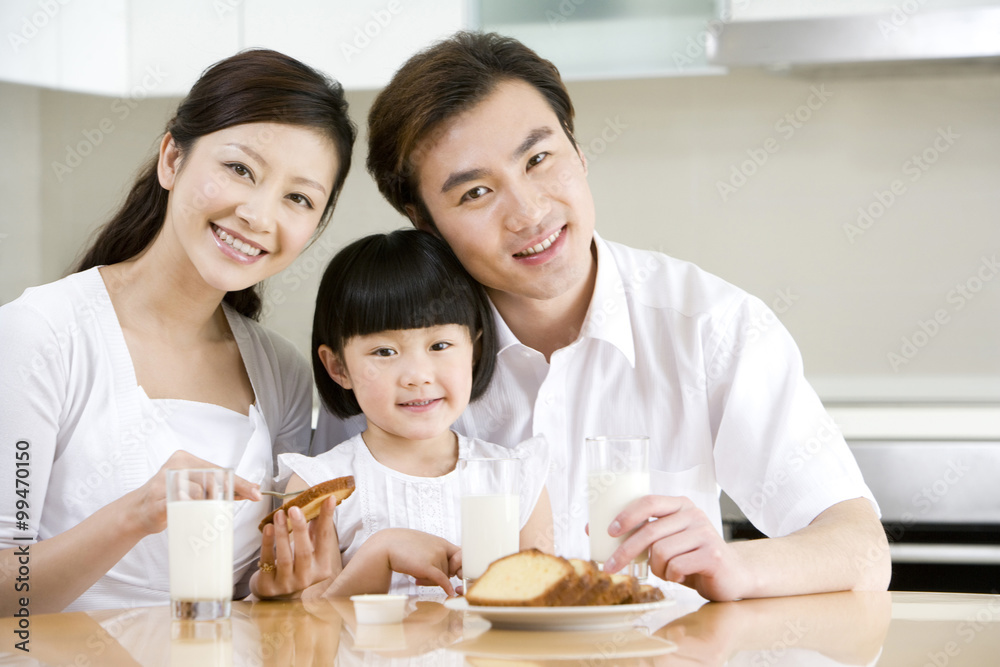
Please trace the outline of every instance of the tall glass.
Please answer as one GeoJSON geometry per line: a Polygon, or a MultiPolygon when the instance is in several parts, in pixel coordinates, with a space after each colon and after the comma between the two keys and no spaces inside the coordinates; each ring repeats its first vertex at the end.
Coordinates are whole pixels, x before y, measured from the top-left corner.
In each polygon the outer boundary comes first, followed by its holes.
{"type": "MultiPolygon", "coordinates": [[[[608,528],[617,515],[632,501],[649,494],[650,489],[649,466],[649,439],[645,436],[601,436],[587,438],[585,443],[588,477],[589,534],[591,557],[603,570],[603,564],[634,530],[620,537],[613,537],[608,534],[608,528]]],[[[647,577],[648,551],[639,556],[622,571],[643,579],[647,577]]]]}
{"type": "Polygon", "coordinates": [[[515,553],[519,550],[519,512],[518,477],[520,461],[515,458],[481,458],[459,460],[459,468],[461,492],[462,556],[463,581],[466,591],[486,570],[491,563],[501,557],[515,553]]]}
{"type": "Polygon", "coordinates": [[[172,615],[175,620],[211,620],[229,617],[233,587],[233,510],[233,470],[220,468],[168,470],[166,479],[168,550],[172,615]]]}

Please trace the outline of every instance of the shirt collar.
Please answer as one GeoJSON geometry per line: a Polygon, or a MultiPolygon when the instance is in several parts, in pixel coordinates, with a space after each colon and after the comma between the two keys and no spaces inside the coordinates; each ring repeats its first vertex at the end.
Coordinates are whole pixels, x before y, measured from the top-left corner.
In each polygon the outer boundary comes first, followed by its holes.
{"type": "MultiPolygon", "coordinates": [[[[595,231],[594,240],[597,251],[597,273],[594,291],[578,341],[584,338],[592,338],[606,341],[618,349],[626,357],[631,367],[635,367],[635,350],[631,322],[623,281],[616,262],[608,245],[595,231]]],[[[490,302],[497,328],[498,346],[500,353],[513,346],[524,346],[511,331],[494,304],[490,302]]]]}
{"type": "Polygon", "coordinates": [[[608,244],[595,231],[594,240],[597,250],[597,261],[598,267],[593,296],[582,329],[581,338],[588,337],[606,341],[619,350],[628,361],[631,367],[635,367],[635,349],[628,302],[626,296],[626,289],[618,266],[608,244]]]}

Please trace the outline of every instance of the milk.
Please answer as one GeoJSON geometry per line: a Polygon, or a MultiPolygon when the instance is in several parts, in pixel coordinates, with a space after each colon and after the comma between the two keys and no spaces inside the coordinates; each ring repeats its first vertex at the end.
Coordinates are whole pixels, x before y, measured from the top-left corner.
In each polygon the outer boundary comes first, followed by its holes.
{"type": "Polygon", "coordinates": [[[233,542],[233,502],[222,500],[181,500],[167,503],[168,541],[170,588],[171,599],[181,601],[197,601],[230,600],[232,596],[234,551],[233,542]]]}
{"type": "MultiPolygon", "coordinates": [[[[596,471],[588,474],[589,528],[591,559],[601,563],[609,559],[612,554],[631,533],[618,537],[608,536],[608,528],[617,515],[632,501],[650,493],[649,472],[626,472],[596,471]]],[[[645,560],[646,554],[638,556],[635,561],[645,560]]]]}
{"type": "Polygon", "coordinates": [[[470,583],[480,577],[494,560],[515,553],[519,550],[519,504],[517,495],[482,495],[480,496],[465,496],[461,498],[462,544],[462,560],[463,578],[470,583]]]}

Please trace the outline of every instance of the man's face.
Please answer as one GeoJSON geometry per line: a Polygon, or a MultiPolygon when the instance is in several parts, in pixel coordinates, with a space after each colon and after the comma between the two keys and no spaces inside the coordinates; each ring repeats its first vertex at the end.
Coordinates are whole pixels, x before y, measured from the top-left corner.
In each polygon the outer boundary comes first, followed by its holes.
{"type": "MultiPolygon", "coordinates": [[[[455,117],[417,147],[414,155],[420,195],[438,231],[473,277],[484,285],[497,304],[512,297],[546,300],[562,297],[573,300],[589,287],[588,278],[596,263],[591,251],[595,218],[593,202],[582,156],[569,140],[544,97],[532,86],[518,79],[500,83],[488,97],[468,111],[455,117]]],[[[426,222],[418,221],[418,226],[429,228],[426,222]]]]}

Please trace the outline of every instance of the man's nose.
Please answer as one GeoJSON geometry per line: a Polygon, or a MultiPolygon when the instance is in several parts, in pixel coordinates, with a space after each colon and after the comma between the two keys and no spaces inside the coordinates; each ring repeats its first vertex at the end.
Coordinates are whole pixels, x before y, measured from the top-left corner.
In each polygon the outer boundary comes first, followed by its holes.
{"type": "Polygon", "coordinates": [[[511,231],[519,231],[539,224],[549,212],[551,206],[548,194],[543,186],[529,181],[518,184],[509,189],[510,205],[505,223],[511,231]]]}

